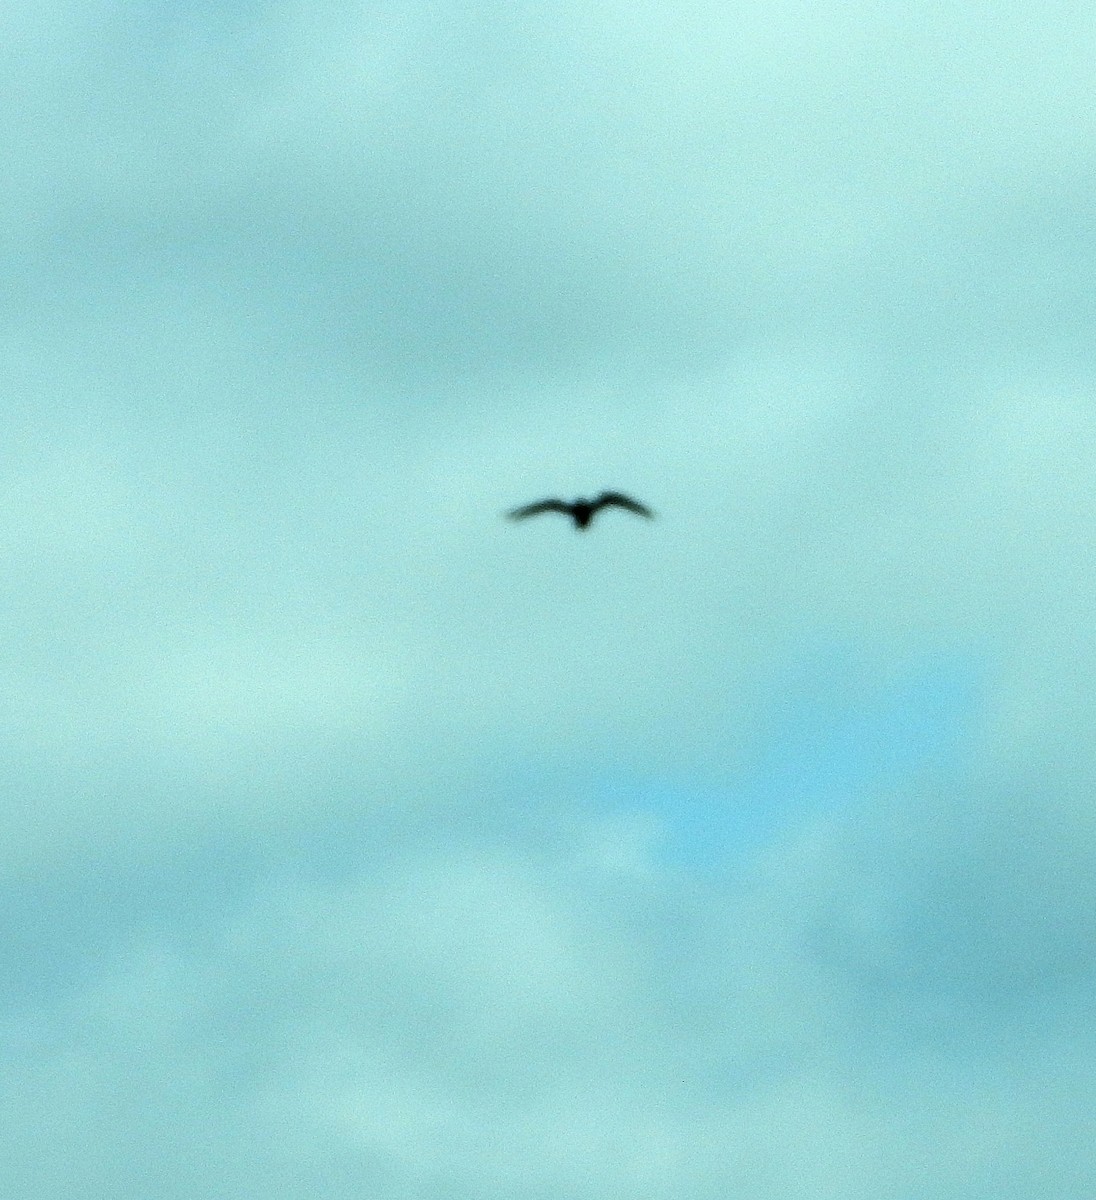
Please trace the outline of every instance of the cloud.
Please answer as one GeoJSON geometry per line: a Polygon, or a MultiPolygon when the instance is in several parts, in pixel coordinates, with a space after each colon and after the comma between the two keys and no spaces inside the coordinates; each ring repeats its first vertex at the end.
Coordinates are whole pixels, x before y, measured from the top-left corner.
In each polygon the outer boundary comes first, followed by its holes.
{"type": "Polygon", "coordinates": [[[766,1196],[1070,1197],[1091,1192],[1091,912],[1093,424],[1089,23],[1075,12],[848,5],[820,16],[789,5],[582,8],[251,5],[185,12],[62,4],[5,9],[3,94],[6,425],[0,464],[4,949],[0,1123],[10,1185],[23,1195],[766,1196]],[[526,498],[625,486],[660,512],[652,525],[613,518],[584,538],[551,521],[513,528],[499,514],[526,498]]]}
{"type": "MultiPolygon", "coordinates": [[[[790,6],[725,10],[696,3],[669,27],[658,11],[562,10],[553,20],[492,5],[456,10],[253,7],[231,19],[199,10],[173,22],[156,13],[104,15],[94,39],[70,21],[36,52],[55,69],[19,86],[51,102],[52,120],[17,124],[10,139],[20,170],[38,182],[14,192],[27,200],[9,228],[41,227],[40,237],[19,239],[33,294],[43,283],[52,309],[65,299],[96,311],[143,282],[158,308],[195,294],[262,343],[314,359],[337,356],[362,379],[412,395],[465,378],[585,377],[659,371],[672,378],[793,330],[828,340],[867,338],[867,351],[939,356],[962,324],[1007,344],[1046,272],[1044,335],[1072,311],[1078,337],[1090,307],[1081,274],[1067,277],[1088,241],[1085,198],[1084,50],[1091,33],[1064,11],[1052,34],[1015,14],[984,27],[954,6],[914,21],[865,5],[817,22],[790,6]],[[1026,249],[1049,205],[1055,217],[1026,249]],[[1044,70],[1027,71],[1033,41],[1044,70]]],[[[8,111],[28,110],[22,93],[8,111]]]]}
{"type": "MultiPolygon", "coordinates": [[[[123,1188],[139,1169],[207,1188],[231,1185],[256,1196],[274,1180],[304,1194],[327,1180],[335,1196],[383,1187],[395,1195],[524,1192],[622,1196],[639,1185],[658,1195],[726,1192],[866,1196],[925,1185],[929,1194],[1024,1195],[1034,1178],[1059,1192],[1090,1179],[1093,1163],[1081,1148],[1062,1157],[1082,1122],[1088,1090],[1076,1065],[1093,1054],[1082,1012],[1092,982],[1086,935],[1073,940],[1060,959],[1073,973],[1048,968],[1046,928],[1009,899],[1017,881],[1002,862],[997,885],[969,863],[969,850],[995,857],[987,826],[1001,815],[987,799],[972,822],[968,796],[948,799],[933,820],[914,819],[891,837],[892,811],[818,823],[727,889],[684,896],[670,875],[624,876],[592,866],[573,843],[559,855],[530,844],[402,838],[379,850],[368,875],[336,885],[273,877],[207,941],[130,948],[106,977],[42,1016],[7,1024],[7,1047],[22,1047],[5,1129],[17,1161],[34,1161],[28,1127],[47,1110],[62,1131],[58,1160],[88,1157],[77,1173],[86,1187],[123,1188]],[[956,894],[963,878],[980,879],[983,890],[956,894]]],[[[1034,850],[1031,869],[1055,871],[1055,846],[1079,853],[1067,827],[1034,850]]],[[[1047,911],[1076,912],[1079,896],[1066,890],[1047,911]]]]}

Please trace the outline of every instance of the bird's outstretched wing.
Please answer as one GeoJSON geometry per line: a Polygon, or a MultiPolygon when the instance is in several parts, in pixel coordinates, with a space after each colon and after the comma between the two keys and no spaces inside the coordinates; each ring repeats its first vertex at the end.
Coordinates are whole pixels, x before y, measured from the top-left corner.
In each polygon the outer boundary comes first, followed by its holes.
{"type": "Polygon", "coordinates": [[[573,511],[571,507],[559,499],[546,499],[510,510],[507,515],[510,520],[520,520],[546,512],[558,512],[571,515],[573,511]]]}
{"type": "Polygon", "coordinates": [[[598,509],[609,506],[618,506],[649,519],[655,517],[653,511],[641,503],[619,492],[602,492],[595,501],[595,508],[598,509]]]}

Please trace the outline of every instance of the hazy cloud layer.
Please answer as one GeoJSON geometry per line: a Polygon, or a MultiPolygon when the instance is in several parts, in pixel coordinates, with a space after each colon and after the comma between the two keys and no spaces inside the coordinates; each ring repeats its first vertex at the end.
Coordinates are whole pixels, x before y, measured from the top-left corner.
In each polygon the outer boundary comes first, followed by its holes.
{"type": "Polygon", "coordinates": [[[796,5],[561,8],[243,4],[224,9],[10,4],[0,19],[5,436],[0,447],[2,942],[0,949],[0,1160],[20,1196],[690,1197],[1077,1199],[1092,1190],[1093,967],[1094,478],[1092,17],[1073,6],[850,5],[822,15],[796,5]],[[515,528],[498,519],[515,502],[622,486],[659,510],[651,526],[612,512],[582,538],[548,519],[515,528]]]}

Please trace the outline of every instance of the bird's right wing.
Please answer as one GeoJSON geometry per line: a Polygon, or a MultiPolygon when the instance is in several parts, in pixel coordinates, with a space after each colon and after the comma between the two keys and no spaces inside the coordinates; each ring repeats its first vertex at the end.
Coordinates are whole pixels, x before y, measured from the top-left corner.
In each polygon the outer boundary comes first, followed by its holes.
{"type": "Polygon", "coordinates": [[[596,504],[598,508],[609,506],[618,506],[649,519],[655,517],[653,511],[645,505],[622,493],[616,492],[603,492],[597,499],[596,504]]]}
{"type": "Polygon", "coordinates": [[[511,510],[506,514],[510,520],[519,520],[546,512],[558,512],[570,515],[573,509],[562,501],[557,499],[546,499],[511,510]]]}

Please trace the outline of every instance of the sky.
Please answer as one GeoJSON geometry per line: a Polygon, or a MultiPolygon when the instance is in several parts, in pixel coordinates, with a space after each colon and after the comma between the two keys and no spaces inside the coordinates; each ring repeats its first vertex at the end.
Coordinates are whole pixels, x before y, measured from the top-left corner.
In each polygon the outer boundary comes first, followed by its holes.
{"type": "Polygon", "coordinates": [[[1084,4],[889,0],[560,4],[9,0],[0,14],[0,555],[0,1177],[20,1200],[357,1200],[1075,1200],[1096,1191],[1096,638],[1095,106],[1096,15],[1084,4]],[[500,516],[516,503],[624,489],[657,510],[652,523],[610,510],[583,534],[551,515],[516,526],[500,516]]]}

